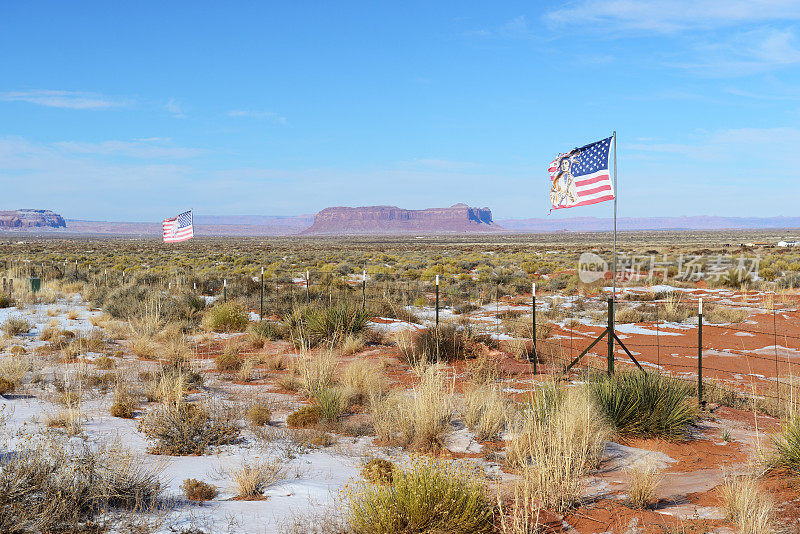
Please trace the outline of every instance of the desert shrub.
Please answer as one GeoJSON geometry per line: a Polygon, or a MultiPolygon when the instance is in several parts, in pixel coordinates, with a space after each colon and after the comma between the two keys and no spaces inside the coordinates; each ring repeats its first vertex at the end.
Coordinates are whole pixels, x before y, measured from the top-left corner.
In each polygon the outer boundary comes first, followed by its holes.
{"type": "Polygon", "coordinates": [[[299,346],[310,348],[315,346],[324,341],[332,345],[339,345],[349,335],[356,335],[363,331],[366,326],[368,315],[359,305],[346,300],[336,304],[309,306],[295,309],[286,321],[291,339],[299,346]]]}
{"type": "Polygon", "coordinates": [[[18,386],[21,384],[27,372],[31,370],[32,367],[31,360],[25,356],[19,355],[15,357],[10,357],[0,358],[0,377],[9,381],[18,386]]]}
{"type": "Polygon", "coordinates": [[[150,450],[154,454],[181,455],[203,454],[207,448],[236,442],[240,434],[240,426],[232,414],[216,409],[180,401],[167,403],[149,412],[139,423],[139,430],[154,443],[150,450]]]}
{"type": "Polygon", "coordinates": [[[3,396],[13,392],[16,386],[14,382],[4,377],[0,377],[0,396],[3,396]]]}
{"type": "Polygon", "coordinates": [[[340,343],[339,350],[342,355],[350,355],[355,354],[363,349],[365,345],[365,340],[362,334],[354,335],[349,335],[348,333],[340,343]]]}
{"type": "Polygon", "coordinates": [[[776,434],[772,436],[772,440],[775,450],[772,462],[774,466],[786,468],[800,474],[800,411],[795,410],[790,411],[789,416],[785,418],[781,425],[781,430],[776,434]]]}
{"type": "Polygon", "coordinates": [[[315,405],[309,405],[305,406],[288,415],[286,423],[289,428],[308,428],[314,426],[319,422],[321,415],[319,406],[315,405]]]}
{"type": "Polygon", "coordinates": [[[33,325],[27,320],[19,316],[10,316],[0,325],[0,329],[8,336],[15,336],[27,333],[33,328],[33,325]]]}
{"type": "Polygon", "coordinates": [[[202,322],[203,327],[207,330],[218,332],[239,332],[244,331],[249,321],[249,313],[245,306],[235,301],[217,304],[205,312],[202,322]]]}
{"type": "Polygon", "coordinates": [[[272,415],[270,407],[263,404],[254,404],[248,408],[246,415],[247,418],[250,423],[256,426],[262,426],[269,423],[272,415]]]}
{"type": "Polygon", "coordinates": [[[106,293],[100,292],[93,296],[92,303],[94,307],[101,308],[112,317],[118,319],[129,320],[149,316],[161,322],[165,322],[180,318],[185,318],[192,311],[191,306],[181,300],[165,294],[160,291],[139,283],[131,283],[116,288],[106,293]]]}
{"type": "Polygon", "coordinates": [[[379,317],[392,318],[411,323],[419,324],[421,321],[418,316],[408,310],[405,306],[384,298],[378,299],[370,299],[368,302],[367,315],[371,317],[379,317]]]}
{"type": "Polygon", "coordinates": [[[617,373],[610,377],[600,374],[592,375],[588,382],[589,390],[598,407],[611,424],[622,434],[660,437],[670,439],[679,439],[685,437],[697,414],[696,402],[691,402],[690,397],[693,392],[692,384],[653,372],[630,371],[617,373]]]}
{"type": "Polygon", "coordinates": [[[469,341],[465,333],[460,330],[458,326],[451,324],[443,324],[436,328],[428,328],[419,333],[413,340],[413,350],[417,361],[425,359],[429,362],[444,361],[450,361],[467,358],[470,353],[469,341]]]}
{"type": "Polygon", "coordinates": [[[236,493],[236,498],[243,500],[257,498],[261,497],[267,488],[281,480],[284,476],[286,472],[286,466],[279,460],[257,460],[244,462],[236,467],[225,470],[225,473],[233,485],[236,493]]]}
{"type": "Polygon", "coordinates": [[[14,301],[8,296],[4,294],[0,294],[0,309],[4,308],[8,308],[14,305],[14,301]]]}
{"type": "Polygon", "coordinates": [[[484,533],[493,532],[494,513],[482,481],[469,469],[457,463],[433,459],[415,459],[408,470],[399,470],[394,474],[392,484],[375,484],[363,482],[350,487],[347,492],[347,515],[354,532],[358,534],[379,534],[447,532],[451,534],[484,533]]]}
{"type": "Polygon", "coordinates": [[[775,532],[774,527],[775,504],[767,493],[759,488],[757,481],[751,477],[740,477],[728,481],[722,486],[720,491],[727,518],[735,525],[741,534],[767,534],[775,532]]]}
{"type": "Polygon", "coordinates": [[[398,468],[393,462],[378,458],[372,458],[363,465],[360,474],[366,481],[374,483],[389,484],[393,482],[394,474],[398,468]]]}
{"type": "Polygon", "coordinates": [[[441,446],[445,435],[448,431],[453,414],[452,392],[448,391],[439,370],[433,366],[425,370],[418,385],[409,392],[392,392],[386,398],[373,400],[372,407],[376,434],[380,438],[413,448],[425,450],[441,446]]]}
{"type": "Polygon", "coordinates": [[[593,403],[584,392],[575,389],[565,392],[555,383],[538,389],[533,395],[523,411],[514,431],[516,437],[507,445],[507,457],[510,464],[521,469],[517,489],[525,502],[533,500],[560,513],[567,510],[580,500],[588,471],[600,463],[607,440],[612,436],[612,432],[593,403]]]}
{"type": "Polygon", "coordinates": [[[467,371],[471,380],[477,384],[483,385],[492,383],[498,380],[501,375],[501,367],[497,359],[482,354],[467,364],[467,371]]]}
{"type": "Polygon", "coordinates": [[[476,438],[481,441],[497,438],[505,428],[508,421],[509,407],[500,388],[488,386],[469,389],[465,394],[465,424],[476,433],[476,438]]]}
{"type": "Polygon", "coordinates": [[[350,401],[361,404],[368,403],[370,399],[382,397],[388,390],[388,382],[377,364],[369,360],[354,360],[345,367],[342,373],[341,382],[350,401]]]}
{"type": "Polygon", "coordinates": [[[670,322],[675,322],[679,323],[688,318],[691,313],[682,303],[682,295],[677,292],[670,292],[665,296],[665,300],[662,311],[659,314],[658,319],[670,322]]]}
{"type": "Polygon", "coordinates": [[[48,440],[32,442],[24,454],[15,455],[12,461],[5,462],[0,472],[0,532],[15,534],[34,532],[85,532],[91,528],[93,521],[110,509],[121,508],[143,513],[150,509],[162,490],[157,471],[117,447],[97,448],[82,447],[68,448],[59,442],[48,440]]]}
{"type": "Polygon", "coordinates": [[[217,496],[218,492],[216,486],[193,478],[187,478],[182,483],[180,487],[187,499],[191,501],[202,502],[212,500],[217,496]]]}

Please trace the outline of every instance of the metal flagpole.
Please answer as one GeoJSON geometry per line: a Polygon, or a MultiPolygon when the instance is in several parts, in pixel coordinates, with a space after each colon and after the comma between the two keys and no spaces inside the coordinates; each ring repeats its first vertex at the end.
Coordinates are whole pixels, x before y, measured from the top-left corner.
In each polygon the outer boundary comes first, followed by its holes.
{"type": "Polygon", "coordinates": [[[614,160],[614,216],[613,229],[614,233],[613,238],[613,268],[612,272],[613,294],[614,301],[616,298],[616,268],[617,264],[616,260],[617,246],[616,248],[617,240],[617,153],[616,131],[613,132],[614,160]]]}

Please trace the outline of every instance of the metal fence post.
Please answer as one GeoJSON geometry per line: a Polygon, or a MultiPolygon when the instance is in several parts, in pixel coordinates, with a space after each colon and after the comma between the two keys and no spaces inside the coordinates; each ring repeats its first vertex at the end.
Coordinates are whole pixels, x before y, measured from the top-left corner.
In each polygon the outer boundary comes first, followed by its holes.
{"type": "Polygon", "coordinates": [[[435,277],[435,325],[438,330],[439,324],[439,276],[438,273],[435,277]]]}
{"type": "Polygon", "coordinates": [[[608,314],[607,337],[608,344],[607,365],[607,372],[608,376],[613,376],[614,372],[614,298],[608,298],[608,314]]]}
{"type": "Polygon", "coordinates": [[[702,331],[703,333],[703,305],[702,298],[699,299],[698,318],[698,379],[697,386],[698,404],[701,409],[704,407],[703,394],[702,362],[703,350],[702,331]]]}
{"type": "Polygon", "coordinates": [[[261,267],[260,284],[260,306],[259,319],[263,321],[263,315],[264,293],[264,269],[265,268],[261,267]]]}
{"type": "Polygon", "coordinates": [[[308,306],[310,302],[310,273],[308,269],[306,272],[306,305],[308,306]]]}
{"type": "Polygon", "coordinates": [[[223,302],[227,302],[227,281],[228,280],[224,279],[223,284],[223,302]]]}
{"type": "Polygon", "coordinates": [[[362,288],[362,313],[366,312],[365,311],[366,303],[366,270],[363,271],[362,288]]]}
{"type": "Polygon", "coordinates": [[[533,373],[537,375],[538,369],[537,370],[538,359],[537,349],[536,334],[536,285],[534,282],[532,285],[532,309],[532,347],[533,369],[533,373]]]}

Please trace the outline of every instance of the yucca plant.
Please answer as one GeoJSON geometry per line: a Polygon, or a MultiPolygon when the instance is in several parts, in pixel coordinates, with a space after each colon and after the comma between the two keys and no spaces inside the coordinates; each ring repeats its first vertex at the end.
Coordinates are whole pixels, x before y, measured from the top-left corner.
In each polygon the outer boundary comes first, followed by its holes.
{"type": "Polygon", "coordinates": [[[772,436],[772,440],[775,448],[775,456],[772,463],[777,467],[783,467],[796,472],[800,472],[800,411],[794,410],[783,422],[780,432],[772,436]]]}
{"type": "Polygon", "coordinates": [[[350,336],[360,333],[366,326],[368,315],[360,306],[348,301],[344,301],[336,304],[311,306],[295,309],[286,321],[291,337],[298,346],[313,347],[324,341],[336,346],[350,336]]]}
{"type": "Polygon", "coordinates": [[[697,408],[691,398],[694,389],[689,383],[656,373],[651,372],[632,371],[618,373],[610,377],[598,374],[590,376],[587,385],[591,394],[601,411],[620,434],[680,439],[686,436],[697,415],[697,408]]]}

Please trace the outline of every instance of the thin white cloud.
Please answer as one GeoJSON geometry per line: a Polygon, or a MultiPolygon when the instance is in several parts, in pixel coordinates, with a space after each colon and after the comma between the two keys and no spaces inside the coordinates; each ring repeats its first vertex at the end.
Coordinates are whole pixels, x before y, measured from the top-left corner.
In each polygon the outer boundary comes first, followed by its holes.
{"type": "Polygon", "coordinates": [[[402,162],[402,166],[407,167],[411,167],[431,170],[436,171],[450,171],[465,170],[475,168],[476,164],[471,162],[467,162],[433,158],[415,158],[413,161],[402,162]]]}
{"type": "Polygon", "coordinates": [[[800,3],[795,0],[580,0],[550,11],[545,14],[545,21],[558,26],[591,25],[604,30],[640,30],[670,33],[693,29],[713,29],[742,24],[781,21],[800,20],[800,3]]]}
{"type": "Polygon", "coordinates": [[[164,105],[164,109],[175,117],[178,118],[183,118],[186,116],[183,109],[181,104],[174,98],[170,98],[168,102],[164,105]]]}
{"type": "Polygon", "coordinates": [[[27,91],[13,91],[0,93],[0,100],[7,101],[25,102],[42,106],[69,109],[100,109],[127,106],[126,101],[112,99],[95,93],[54,90],[29,90],[27,91]]]}
{"type": "Polygon", "coordinates": [[[757,74],[800,64],[800,46],[794,32],[789,29],[760,28],[750,31],[736,33],[723,40],[712,42],[706,42],[696,45],[694,55],[696,60],[680,63],[674,63],[671,65],[689,70],[701,75],[716,77],[739,77],[757,74]]]}
{"type": "Polygon", "coordinates": [[[171,146],[163,144],[162,140],[157,138],[143,140],[125,141],[106,141],[98,143],[77,142],[73,141],[52,143],[54,147],[66,154],[83,155],[97,155],[120,156],[143,159],[179,159],[192,157],[204,153],[201,149],[171,146]]]}
{"type": "Polygon", "coordinates": [[[244,117],[270,121],[276,123],[283,124],[287,124],[287,119],[274,112],[268,111],[240,110],[232,110],[226,114],[230,117],[244,117]]]}

